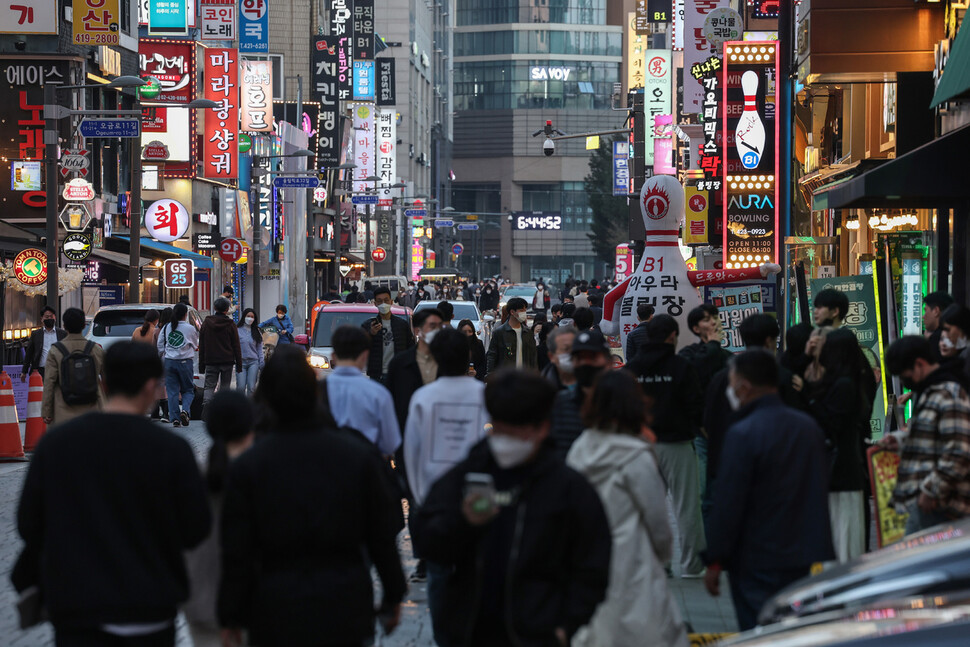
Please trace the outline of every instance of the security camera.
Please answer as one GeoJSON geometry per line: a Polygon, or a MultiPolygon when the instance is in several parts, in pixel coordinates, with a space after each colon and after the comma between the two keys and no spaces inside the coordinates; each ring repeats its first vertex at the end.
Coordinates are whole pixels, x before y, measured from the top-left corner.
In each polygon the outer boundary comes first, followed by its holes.
{"type": "Polygon", "coordinates": [[[555,142],[550,138],[546,138],[543,144],[543,152],[545,156],[552,156],[555,151],[555,142]]]}

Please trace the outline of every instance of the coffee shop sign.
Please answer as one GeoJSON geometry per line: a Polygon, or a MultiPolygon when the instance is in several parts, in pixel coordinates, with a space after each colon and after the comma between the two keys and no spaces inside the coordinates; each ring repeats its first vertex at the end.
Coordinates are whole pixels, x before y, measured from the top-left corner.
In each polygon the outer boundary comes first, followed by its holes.
{"type": "Polygon", "coordinates": [[[545,81],[549,80],[562,81],[567,81],[573,71],[571,67],[551,66],[533,66],[530,70],[530,79],[533,81],[545,81]]]}

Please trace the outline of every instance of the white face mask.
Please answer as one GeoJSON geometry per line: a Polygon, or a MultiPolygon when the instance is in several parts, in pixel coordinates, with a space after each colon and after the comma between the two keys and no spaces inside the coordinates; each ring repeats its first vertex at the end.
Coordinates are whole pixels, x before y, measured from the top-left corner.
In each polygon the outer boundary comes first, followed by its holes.
{"type": "Polygon", "coordinates": [[[438,329],[437,329],[426,332],[423,333],[424,340],[426,344],[430,345],[435,337],[439,333],[438,329]]]}
{"type": "Polygon", "coordinates": [[[531,457],[535,450],[535,444],[531,441],[524,440],[503,434],[493,434],[488,436],[488,442],[490,450],[500,468],[507,469],[521,465],[531,457]]]}
{"type": "Polygon", "coordinates": [[[940,339],[940,348],[943,350],[949,350],[954,348],[954,344],[946,334],[943,334],[940,339]]]}
{"type": "Polygon", "coordinates": [[[252,325],[255,321],[254,317],[248,316],[245,319],[245,323],[248,325],[252,325]]]}
{"type": "Polygon", "coordinates": [[[565,373],[572,374],[573,372],[573,364],[571,354],[567,353],[562,353],[557,355],[558,362],[558,366],[561,371],[565,373]]]}
{"type": "Polygon", "coordinates": [[[725,394],[728,400],[732,410],[738,410],[741,406],[741,402],[733,386],[729,385],[726,390],[725,394]]]}
{"type": "Polygon", "coordinates": [[[517,319],[520,323],[526,323],[527,321],[527,315],[526,311],[521,311],[516,313],[515,314],[515,315],[517,319]]]}
{"type": "Polygon", "coordinates": [[[382,303],[377,305],[380,314],[385,315],[391,312],[392,304],[382,303]]]}
{"type": "Polygon", "coordinates": [[[956,342],[955,347],[956,349],[961,350],[967,347],[968,346],[968,342],[967,338],[963,337],[956,342]]]}

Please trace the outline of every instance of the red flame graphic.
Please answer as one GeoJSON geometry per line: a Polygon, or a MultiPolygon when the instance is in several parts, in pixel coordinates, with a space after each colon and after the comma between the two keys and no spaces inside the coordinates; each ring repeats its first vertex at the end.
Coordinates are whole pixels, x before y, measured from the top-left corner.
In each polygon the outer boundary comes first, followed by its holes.
{"type": "Polygon", "coordinates": [[[667,214],[670,206],[668,194],[658,185],[647,190],[643,197],[643,207],[644,211],[649,218],[653,220],[662,220],[667,214]]]}

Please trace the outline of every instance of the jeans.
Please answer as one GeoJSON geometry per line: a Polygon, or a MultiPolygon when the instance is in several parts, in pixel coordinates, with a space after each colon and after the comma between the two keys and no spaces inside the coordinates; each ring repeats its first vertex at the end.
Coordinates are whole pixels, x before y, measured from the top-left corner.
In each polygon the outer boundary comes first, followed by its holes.
{"type": "Polygon", "coordinates": [[[177,420],[179,413],[179,394],[182,399],[181,408],[187,415],[191,415],[191,405],[195,395],[193,379],[193,360],[190,358],[181,360],[165,359],[166,392],[168,400],[168,412],[169,420],[177,420]]]}
{"type": "Polygon", "coordinates": [[[905,531],[906,536],[916,533],[936,525],[943,524],[952,521],[938,511],[925,512],[921,510],[915,501],[906,507],[909,514],[906,524],[905,531]]]}
{"type": "Polygon", "coordinates": [[[117,636],[103,631],[97,628],[75,628],[55,627],[55,641],[56,647],[174,647],[176,640],[176,629],[173,621],[172,626],[161,631],[147,635],[131,636],[117,636]]]}
{"type": "Polygon", "coordinates": [[[259,362],[254,362],[243,366],[243,371],[237,373],[236,378],[237,388],[250,396],[253,395],[256,385],[259,372],[259,362]]]}
{"type": "Polygon", "coordinates": [[[427,569],[427,585],[428,605],[432,621],[432,629],[434,641],[437,647],[450,647],[447,638],[447,634],[443,626],[444,620],[442,608],[447,591],[448,580],[453,568],[429,561],[426,565],[427,569]]]}
{"type": "Polygon", "coordinates": [[[214,396],[216,389],[217,381],[219,385],[219,390],[231,388],[231,381],[234,368],[234,364],[219,364],[217,365],[207,365],[205,370],[204,393],[203,406],[207,405],[214,396]]]}
{"type": "Polygon", "coordinates": [[[791,569],[747,570],[729,571],[729,579],[732,598],[740,631],[745,631],[755,627],[760,610],[768,600],[779,591],[788,585],[808,575],[810,571],[809,566],[791,569]]]}

